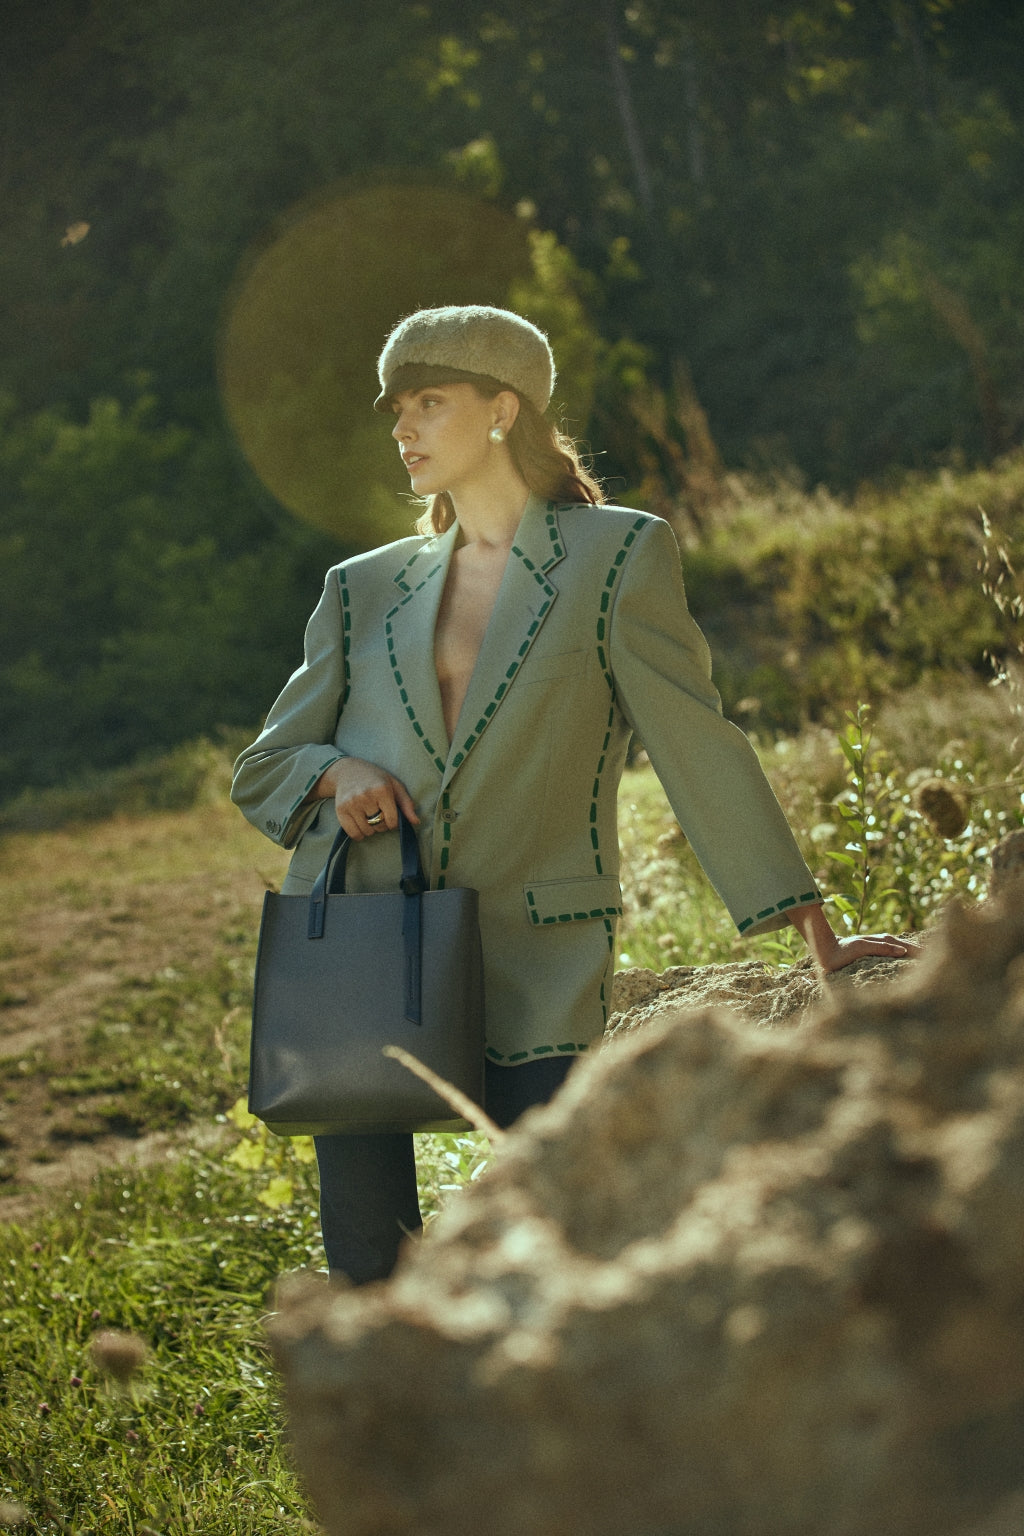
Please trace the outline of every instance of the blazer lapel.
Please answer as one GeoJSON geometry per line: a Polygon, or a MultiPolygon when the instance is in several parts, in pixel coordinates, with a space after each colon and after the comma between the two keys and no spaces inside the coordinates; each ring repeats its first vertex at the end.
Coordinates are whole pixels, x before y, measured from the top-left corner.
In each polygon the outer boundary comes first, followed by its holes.
{"type": "Polygon", "coordinates": [[[449,748],[434,660],[434,634],[437,615],[458,530],[457,524],[427,544],[395,575],[395,604],[385,616],[384,627],[389,663],[400,698],[414,730],[440,773],[444,771],[449,748]]]}
{"type": "MultiPolygon", "coordinates": [[[[555,505],[530,496],[519,525],[499,591],[455,729],[444,771],[445,786],[475,747],[512,684],[558,594],[547,573],[565,557],[555,505]]],[[[433,673],[432,630],[428,658],[433,673]]],[[[439,696],[434,672],[434,693],[439,696]]]]}

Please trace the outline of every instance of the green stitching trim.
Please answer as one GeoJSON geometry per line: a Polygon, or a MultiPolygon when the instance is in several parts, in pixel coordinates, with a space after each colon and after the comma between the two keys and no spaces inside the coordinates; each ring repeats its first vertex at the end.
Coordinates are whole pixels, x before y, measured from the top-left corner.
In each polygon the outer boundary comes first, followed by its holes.
{"type": "Polygon", "coordinates": [[[339,709],[343,708],[350,691],[350,643],[352,619],[350,605],[350,595],[344,570],[338,572],[342,611],[343,639],[344,673],[345,679],[344,690],[339,709]]]}
{"type": "Polygon", "coordinates": [[[607,616],[610,610],[613,594],[629,549],[649,520],[645,517],[636,520],[627,533],[609,569],[600,598],[600,611],[597,623],[597,650],[599,663],[610,691],[611,701],[607,728],[595,774],[589,818],[591,843],[594,851],[596,872],[601,875],[603,871],[597,823],[597,809],[603,771],[614,725],[616,695],[614,682],[605,648],[607,632],[607,616]]]}
{"type": "Polygon", "coordinates": [[[554,563],[564,557],[564,550],[559,539],[559,529],[554,504],[549,503],[545,521],[552,547],[552,554],[544,564],[543,569],[547,570],[554,563]]]}
{"type": "MultiPolygon", "coordinates": [[[[604,1024],[607,1025],[609,1010],[604,975],[602,975],[600,990],[600,1000],[602,1009],[604,1024]]],[[[615,925],[606,916],[604,923],[610,955],[614,955],[615,925]]]]}
{"type": "Polygon", "coordinates": [[[609,712],[608,722],[596,770],[589,815],[591,844],[594,850],[596,873],[603,876],[603,865],[600,853],[598,828],[597,824],[598,814],[598,802],[601,786],[601,777],[603,772],[614,723],[614,705],[614,692],[609,712]]]}
{"type": "Polygon", "coordinates": [[[302,805],[309,791],[317,781],[325,770],[338,760],[339,751],[334,749],[331,756],[325,760],[309,779],[294,801],[286,816],[284,826],[288,826],[296,812],[302,805]]]}
{"type": "Polygon", "coordinates": [[[534,565],[518,546],[513,545],[511,553],[518,557],[533,575],[538,584],[547,595],[547,599],[539,609],[517,652],[517,659],[506,669],[505,678],[497,687],[492,700],[484,710],[474,729],[463,743],[461,748],[451,759],[452,770],[459,767],[478,740],[488,724],[511,681],[515,677],[554,598],[554,592],[534,565]]]}
{"type": "Polygon", "coordinates": [[[534,911],[530,913],[531,920],[534,925],[548,925],[604,917],[621,915],[621,908],[616,905],[583,911],[576,911],[564,913],[542,918],[534,911]]]}
{"type": "Polygon", "coordinates": [[[526,896],[530,919],[534,926],[568,922],[576,920],[588,920],[593,918],[613,916],[617,917],[621,915],[621,906],[606,907],[584,911],[577,911],[541,918],[536,908],[535,898],[532,890],[527,890],[526,896]]]}
{"type": "Polygon", "coordinates": [[[559,1053],[564,1054],[585,1054],[591,1049],[590,1042],[568,1042],[556,1045],[546,1045],[515,1053],[507,1056],[500,1053],[489,1045],[485,1047],[485,1056],[494,1062],[512,1064],[528,1060],[532,1057],[544,1057],[559,1053]]]}
{"type": "Polygon", "coordinates": [[[419,592],[440,568],[440,561],[427,574],[415,589],[408,591],[406,596],[385,617],[385,632],[389,661],[405,710],[414,730],[432,759],[436,768],[443,773],[445,768],[445,762],[426,734],[416,715],[405,686],[403,677],[398,665],[393,630],[391,621],[400,608],[419,592]]]}
{"type": "Polygon", "coordinates": [[[645,517],[637,520],[626,535],[606,578],[600,601],[600,615],[597,628],[599,659],[610,687],[614,687],[604,648],[604,643],[607,631],[606,617],[611,605],[612,595],[620,574],[622,565],[632,544],[649,520],[645,517]]]}
{"type": "Polygon", "coordinates": [[[821,899],[820,892],[816,891],[805,893],[798,898],[790,897],[783,898],[777,904],[768,907],[757,913],[755,917],[747,917],[737,924],[738,933],[743,933],[757,922],[763,921],[776,913],[781,913],[790,908],[800,905],[805,905],[821,899]]]}
{"type": "MultiPolygon", "coordinates": [[[[550,595],[551,589],[544,579],[543,573],[529,558],[519,546],[513,544],[511,552],[516,555],[533,575],[538,583],[550,595]]],[[[558,553],[562,553],[561,549],[552,533],[552,540],[558,553]]]]}
{"type": "MultiPolygon", "coordinates": [[[[403,591],[411,595],[412,589],[404,579],[408,571],[422,556],[427,547],[428,540],[416,550],[394,578],[394,582],[403,591]]],[[[438,562],[424,579],[428,579],[439,567],[442,562],[438,562]]]]}
{"type": "Polygon", "coordinates": [[[590,832],[597,874],[603,874],[603,863],[601,858],[597,822],[597,805],[600,789],[600,782],[613,729],[616,697],[615,686],[605,648],[607,632],[607,617],[622,567],[629,549],[647,523],[648,518],[638,518],[628,532],[610,567],[600,598],[600,612],[597,623],[597,645],[598,659],[611,695],[608,725],[602,746],[594,783],[590,816],[590,832]]]}
{"type": "MultiPolygon", "coordinates": [[[[344,677],[344,688],[339,704],[339,715],[344,706],[350,693],[350,645],[352,621],[349,590],[344,569],[338,569],[337,573],[342,613],[342,626],[344,677]]],[[[335,747],[331,757],[325,760],[309,779],[294,801],[285,818],[285,827],[290,824],[296,812],[302,805],[309,791],[317,781],[321,775],[338,757],[338,751],[335,747]]]]}

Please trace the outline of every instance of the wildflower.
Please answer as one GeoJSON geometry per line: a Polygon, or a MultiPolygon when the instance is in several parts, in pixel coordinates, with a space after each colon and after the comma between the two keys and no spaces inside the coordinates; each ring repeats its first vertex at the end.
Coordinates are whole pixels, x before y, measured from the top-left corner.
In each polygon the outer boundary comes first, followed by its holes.
{"type": "Polygon", "coordinates": [[[192,1412],[194,1417],[202,1417],[205,1413],[205,1409],[203,1405],[197,1402],[193,1405],[192,1412]]]}
{"type": "Polygon", "coordinates": [[[141,1368],[147,1355],[146,1344],[135,1334],[112,1331],[104,1331],[95,1335],[91,1342],[91,1351],[94,1362],[101,1372],[124,1386],[141,1368]]]}
{"type": "Polygon", "coordinates": [[[50,1408],[48,1402],[43,1401],[38,1404],[37,1410],[40,1415],[44,1417],[50,1414],[50,1408]]]}
{"type": "Polygon", "coordinates": [[[126,1440],[131,1443],[138,1443],[140,1438],[138,1433],[134,1429],[129,1429],[126,1433],[126,1440]]]}
{"type": "Polygon", "coordinates": [[[70,1378],[70,1386],[73,1388],[77,1388],[83,1386],[83,1379],[77,1375],[72,1375],[70,1378]]]}

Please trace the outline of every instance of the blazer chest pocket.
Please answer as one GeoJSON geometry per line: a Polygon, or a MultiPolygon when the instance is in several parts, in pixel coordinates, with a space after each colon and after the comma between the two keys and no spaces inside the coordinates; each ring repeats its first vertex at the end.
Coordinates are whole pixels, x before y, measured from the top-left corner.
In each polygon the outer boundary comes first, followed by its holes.
{"type": "Polygon", "coordinates": [[[525,685],[580,676],[585,670],[590,652],[584,649],[572,651],[528,657],[520,676],[520,681],[525,685]]]}
{"type": "Polygon", "coordinates": [[[533,925],[553,925],[609,917],[620,917],[622,912],[622,898],[618,880],[613,877],[596,876],[568,880],[540,882],[523,887],[528,915],[533,925]]]}

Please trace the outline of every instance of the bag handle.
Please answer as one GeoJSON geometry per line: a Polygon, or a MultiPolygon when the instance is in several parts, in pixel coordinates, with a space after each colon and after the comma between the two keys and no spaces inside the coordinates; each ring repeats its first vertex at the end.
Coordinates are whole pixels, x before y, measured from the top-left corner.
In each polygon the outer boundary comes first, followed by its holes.
{"type": "MultiPolygon", "coordinates": [[[[399,808],[399,825],[402,871],[399,887],[404,897],[402,926],[405,966],[406,1017],[411,1023],[421,1024],[422,893],[429,888],[422,865],[417,836],[413,827],[399,808]]],[[[307,936],[310,940],[323,938],[327,896],[344,894],[347,862],[351,839],[340,827],[325,864],[314,883],[310,897],[307,936]]]]}

